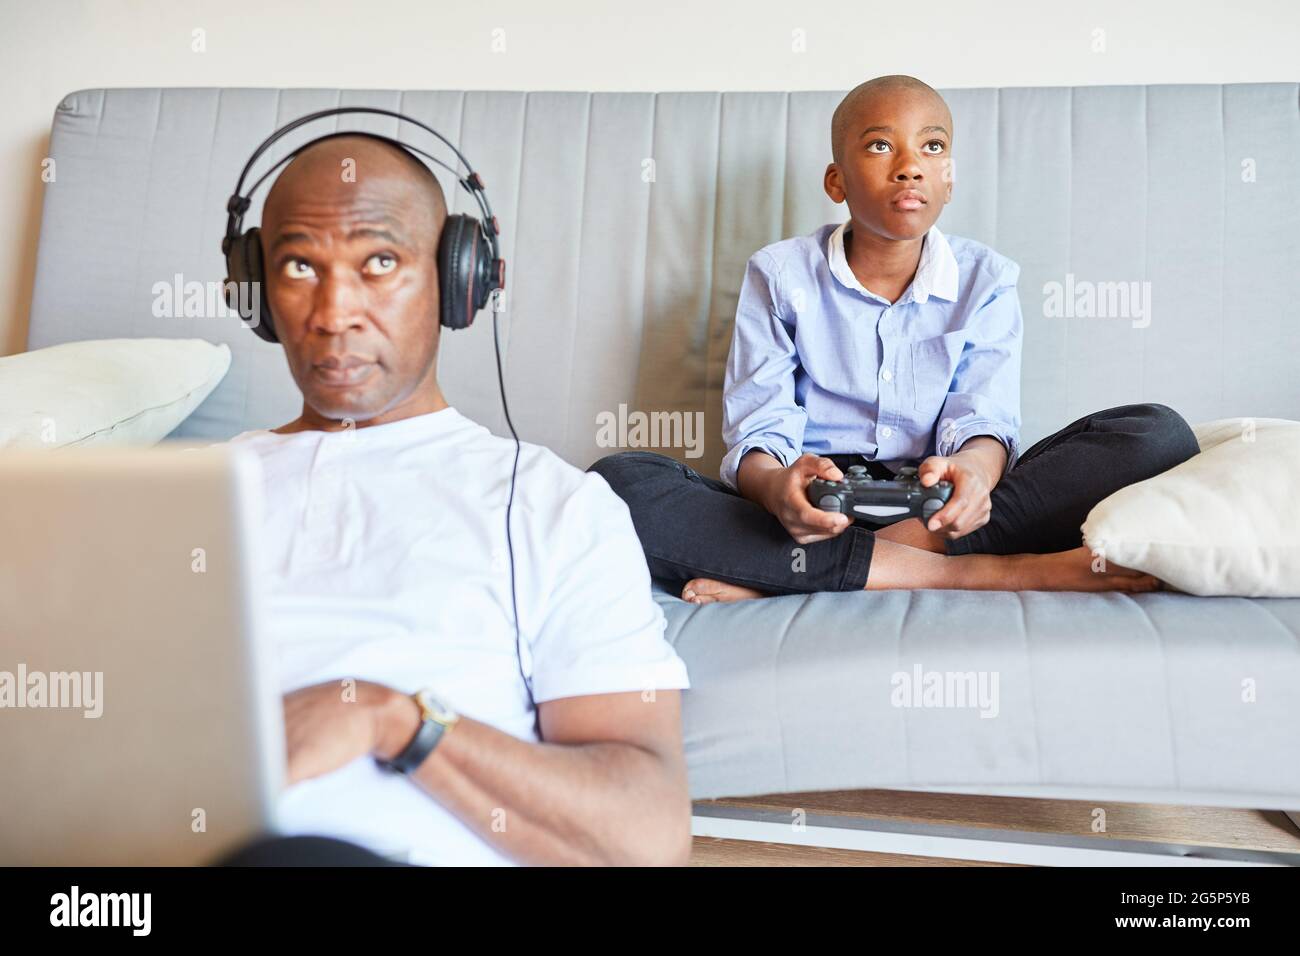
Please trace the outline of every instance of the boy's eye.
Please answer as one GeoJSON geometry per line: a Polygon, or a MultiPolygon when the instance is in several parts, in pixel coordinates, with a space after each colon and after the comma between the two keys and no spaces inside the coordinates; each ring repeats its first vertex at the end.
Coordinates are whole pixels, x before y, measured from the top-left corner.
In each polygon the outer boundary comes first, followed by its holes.
{"type": "Polygon", "coordinates": [[[943,152],[947,145],[941,140],[932,140],[925,144],[925,148],[934,154],[937,154],[943,152]],[[929,150],[931,146],[937,147],[937,149],[929,150]]]}
{"type": "Polygon", "coordinates": [[[304,259],[291,258],[285,262],[284,272],[287,277],[293,279],[307,278],[314,274],[314,271],[309,263],[304,259]]]}
{"type": "Polygon", "coordinates": [[[889,143],[883,140],[874,140],[867,144],[867,151],[878,153],[885,151],[892,148],[889,143]],[[875,149],[876,146],[884,147],[884,149],[875,149]]]}
{"type": "Polygon", "coordinates": [[[380,253],[371,256],[366,262],[364,269],[365,273],[372,276],[385,275],[394,271],[397,265],[396,257],[387,253],[380,253]]]}

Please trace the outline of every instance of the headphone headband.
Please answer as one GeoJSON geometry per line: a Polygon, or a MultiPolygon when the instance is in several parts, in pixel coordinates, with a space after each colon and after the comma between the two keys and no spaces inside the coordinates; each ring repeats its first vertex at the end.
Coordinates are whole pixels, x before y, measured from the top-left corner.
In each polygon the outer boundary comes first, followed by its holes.
{"type": "Polygon", "coordinates": [[[456,146],[437,130],[419,120],[398,112],[376,107],[357,106],[326,109],[305,115],[277,129],[256,148],[241,171],[234,192],[227,203],[228,219],[223,251],[228,253],[229,247],[242,232],[242,218],[251,205],[251,196],[271,174],[309,147],[332,136],[345,135],[365,136],[383,140],[426,158],[451,172],[461,186],[474,198],[482,213],[482,230],[495,260],[500,258],[498,243],[499,225],[491,210],[482,178],[456,146]],[[365,131],[340,131],[312,139],[291,151],[279,160],[251,185],[247,193],[243,192],[244,183],[256,161],[281,139],[305,125],[323,118],[349,114],[367,114],[389,116],[427,131],[450,149],[466,172],[463,177],[454,167],[424,151],[398,140],[365,131]]]}

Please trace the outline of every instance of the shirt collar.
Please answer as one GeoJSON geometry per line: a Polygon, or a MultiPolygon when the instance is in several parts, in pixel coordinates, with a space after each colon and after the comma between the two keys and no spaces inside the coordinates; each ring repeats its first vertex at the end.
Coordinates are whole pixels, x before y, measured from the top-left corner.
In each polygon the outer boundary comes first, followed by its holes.
{"type": "MultiPolygon", "coordinates": [[[[931,226],[925,237],[921,255],[912,285],[912,300],[923,305],[931,295],[951,302],[957,299],[959,272],[958,264],[949,244],[937,226],[931,226]]],[[[877,299],[883,298],[863,286],[849,267],[844,248],[844,235],[849,225],[848,220],[838,226],[828,238],[827,253],[831,272],[842,285],[877,299]]]]}

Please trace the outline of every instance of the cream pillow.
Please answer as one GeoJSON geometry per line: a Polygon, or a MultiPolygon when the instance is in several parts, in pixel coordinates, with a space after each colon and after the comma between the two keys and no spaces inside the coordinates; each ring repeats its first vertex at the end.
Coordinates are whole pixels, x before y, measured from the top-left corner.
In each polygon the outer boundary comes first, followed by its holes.
{"type": "Polygon", "coordinates": [[[1093,508],[1082,527],[1085,544],[1102,550],[1107,560],[1154,575],[1174,588],[1196,595],[1229,595],[1259,597],[1300,597],[1300,422],[1280,419],[1232,418],[1193,426],[1201,453],[1162,474],[1117,491],[1093,508]]]}
{"type": "Polygon", "coordinates": [[[145,338],[96,340],[72,342],[0,358],[0,448],[49,448],[96,444],[153,445],[162,439],[190,414],[218,384],[231,366],[231,348],[198,339],[145,338]]]}

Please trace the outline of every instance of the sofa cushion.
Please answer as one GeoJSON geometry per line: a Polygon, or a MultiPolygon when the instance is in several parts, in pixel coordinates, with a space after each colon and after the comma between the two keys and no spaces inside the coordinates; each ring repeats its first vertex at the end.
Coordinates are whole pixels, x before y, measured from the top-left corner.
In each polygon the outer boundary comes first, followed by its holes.
{"type": "Polygon", "coordinates": [[[1300,597],[1300,497],[1296,493],[1300,464],[1300,422],[1277,419],[1234,418],[1212,421],[1193,427],[1202,452],[1176,467],[1110,495],[1091,511],[1083,526],[1084,541],[1111,561],[1150,573],[1177,589],[1191,594],[1272,597],[1300,597]]]}
{"type": "Polygon", "coordinates": [[[44,448],[97,444],[154,445],[178,426],[220,382],[231,365],[231,348],[199,339],[123,338],[72,342],[0,358],[0,449],[27,447],[44,448]]]}
{"type": "Polygon", "coordinates": [[[683,726],[691,794],[695,798],[874,788],[1260,807],[1300,810],[1300,694],[1300,599],[1202,598],[1178,594],[896,590],[824,593],[699,606],[656,592],[668,622],[666,637],[688,666],[692,688],[683,694],[683,726]],[[922,690],[932,674],[976,686],[965,701],[904,695],[920,670],[922,690]],[[980,680],[991,699],[979,701],[980,680]]]}

